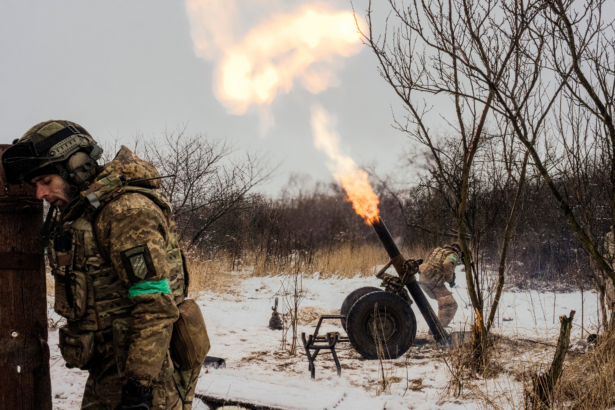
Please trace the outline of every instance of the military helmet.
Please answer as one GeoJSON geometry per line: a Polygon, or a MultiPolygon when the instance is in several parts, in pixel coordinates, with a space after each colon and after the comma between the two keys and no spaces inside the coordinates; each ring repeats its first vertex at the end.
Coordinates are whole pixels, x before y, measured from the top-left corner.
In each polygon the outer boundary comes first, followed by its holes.
{"type": "Polygon", "coordinates": [[[18,184],[24,180],[47,174],[58,174],[67,181],[81,185],[92,172],[97,160],[101,157],[103,150],[83,127],[73,122],[62,120],[49,120],[38,124],[29,129],[22,137],[15,141],[2,155],[2,160],[8,184],[18,184]]]}
{"type": "Polygon", "coordinates": [[[449,245],[449,247],[453,249],[459,254],[461,253],[461,248],[459,243],[457,242],[455,242],[449,245]]]}

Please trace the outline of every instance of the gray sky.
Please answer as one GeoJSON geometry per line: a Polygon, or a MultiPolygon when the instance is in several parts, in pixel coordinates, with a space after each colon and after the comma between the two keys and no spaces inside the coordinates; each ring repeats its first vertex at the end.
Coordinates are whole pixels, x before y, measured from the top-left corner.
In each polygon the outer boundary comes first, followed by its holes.
{"type": "MultiPolygon", "coordinates": [[[[338,71],[339,85],[313,95],[297,82],[288,94],[278,95],[270,107],[276,124],[261,136],[259,114],[254,109],[241,116],[230,114],[214,95],[212,82],[216,62],[199,59],[195,54],[186,7],[184,1],[62,1],[44,2],[4,0],[0,6],[0,119],[1,126],[0,143],[9,143],[38,122],[50,119],[67,119],[80,123],[97,139],[104,140],[113,137],[129,138],[138,132],[150,137],[189,122],[189,132],[207,133],[211,137],[226,138],[242,147],[270,154],[273,162],[283,162],[277,177],[261,189],[273,194],[285,184],[291,172],[309,174],[313,179],[330,180],[332,176],[326,166],[327,157],[314,147],[310,124],[311,106],[317,102],[338,119],[337,129],[341,136],[343,149],[360,164],[377,164],[380,171],[389,171],[399,156],[400,148],[408,144],[408,138],[391,128],[391,104],[398,108],[397,98],[377,73],[375,58],[367,48],[343,61],[344,67],[338,71]]],[[[257,24],[276,10],[292,11],[307,1],[239,0],[244,31],[257,24]]],[[[326,2],[335,10],[350,10],[350,2],[343,0],[326,2]]],[[[364,10],[364,2],[355,1],[356,10],[364,10]]]]}

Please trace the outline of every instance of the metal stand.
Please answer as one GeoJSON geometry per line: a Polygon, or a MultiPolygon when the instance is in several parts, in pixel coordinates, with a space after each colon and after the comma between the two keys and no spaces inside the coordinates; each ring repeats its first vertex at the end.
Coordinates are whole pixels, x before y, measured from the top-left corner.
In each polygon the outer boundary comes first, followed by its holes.
{"type": "Polygon", "coordinates": [[[305,349],[309,364],[309,369],[311,373],[311,378],[315,379],[315,360],[321,350],[329,350],[333,357],[337,370],[337,375],[341,377],[341,366],[335,350],[336,343],[350,342],[348,336],[340,336],[339,332],[329,332],[324,336],[320,336],[318,335],[321,324],[324,319],[345,319],[345,315],[322,315],[320,318],[313,335],[309,335],[307,341],[305,332],[302,332],[302,341],[305,349]],[[311,351],[315,351],[312,355],[311,351]]]}

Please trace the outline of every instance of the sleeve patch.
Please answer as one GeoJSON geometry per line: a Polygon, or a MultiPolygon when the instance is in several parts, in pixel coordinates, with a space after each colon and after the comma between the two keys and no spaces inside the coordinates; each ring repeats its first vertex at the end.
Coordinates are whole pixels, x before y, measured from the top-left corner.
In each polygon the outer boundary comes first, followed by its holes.
{"type": "Polygon", "coordinates": [[[139,246],[121,252],[121,256],[124,267],[128,275],[128,279],[132,282],[140,282],[148,278],[156,276],[156,272],[148,246],[147,244],[139,246]]]}

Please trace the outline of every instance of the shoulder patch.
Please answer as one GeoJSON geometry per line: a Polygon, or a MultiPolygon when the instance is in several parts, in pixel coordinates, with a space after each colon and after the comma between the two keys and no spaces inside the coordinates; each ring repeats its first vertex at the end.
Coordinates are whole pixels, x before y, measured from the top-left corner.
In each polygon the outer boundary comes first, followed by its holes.
{"type": "Polygon", "coordinates": [[[132,282],[140,282],[145,280],[148,278],[156,276],[156,272],[148,246],[145,244],[121,252],[121,260],[128,275],[128,279],[132,282]]]}

